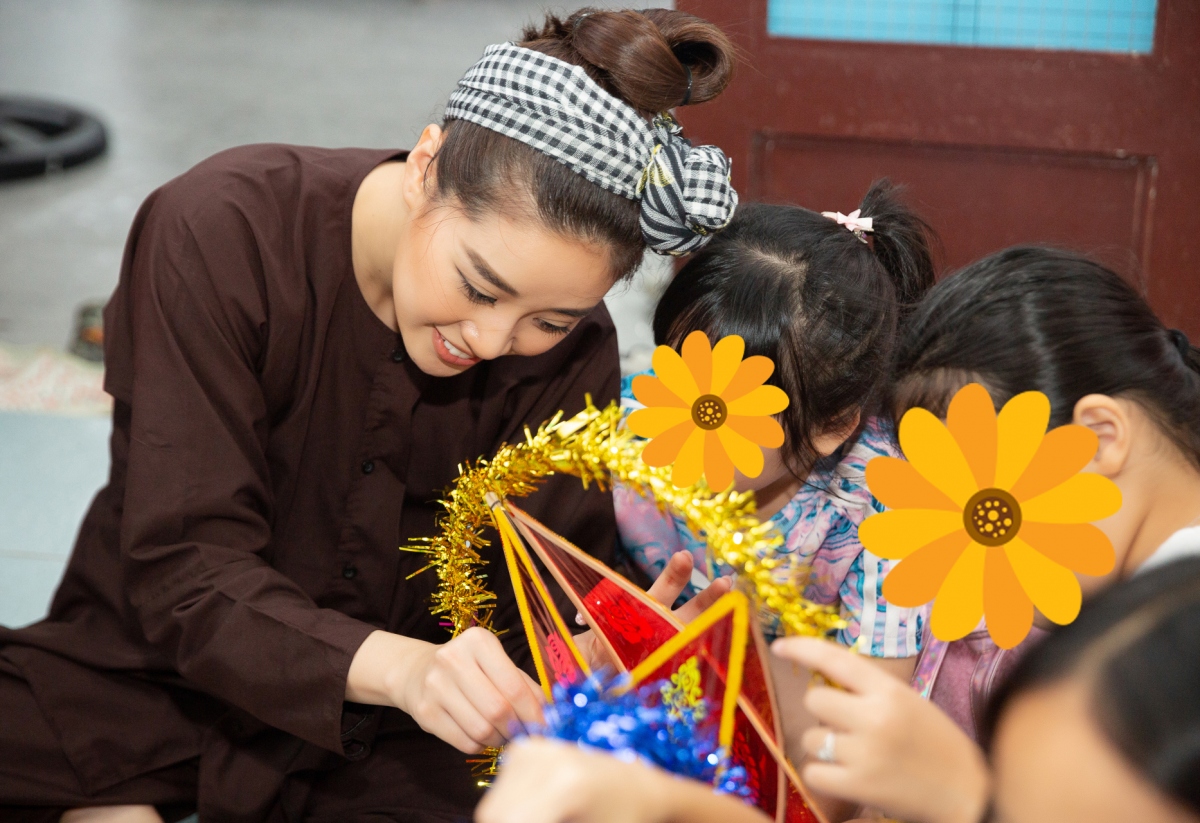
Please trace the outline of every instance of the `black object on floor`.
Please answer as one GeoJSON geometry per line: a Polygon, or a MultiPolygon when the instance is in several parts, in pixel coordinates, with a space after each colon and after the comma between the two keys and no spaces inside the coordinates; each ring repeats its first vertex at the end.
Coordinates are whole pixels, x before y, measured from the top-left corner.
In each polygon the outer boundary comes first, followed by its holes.
{"type": "Polygon", "coordinates": [[[37,176],[78,165],[103,154],[107,146],[107,136],[103,124],[92,115],[70,106],[31,98],[0,96],[0,180],[37,176]]]}
{"type": "Polygon", "coordinates": [[[81,306],[76,314],[75,329],[68,350],[75,355],[92,362],[103,362],[103,303],[88,303],[81,306]]]}

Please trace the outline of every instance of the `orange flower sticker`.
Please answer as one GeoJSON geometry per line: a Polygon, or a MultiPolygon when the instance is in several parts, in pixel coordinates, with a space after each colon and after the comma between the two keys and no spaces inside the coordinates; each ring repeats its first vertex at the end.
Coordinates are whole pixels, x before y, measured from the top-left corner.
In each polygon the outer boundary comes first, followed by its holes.
{"type": "Polygon", "coordinates": [[[1045,394],[1030,391],[1011,398],[997,416],[990,394],[979,384],[968,384],[953,397],[944,424],[926,409],[912,409],[902,417],[899,442],[907,461],[883,456],[867,463],[866,478],[871,492],[891,510],[866,518],[858,532],[863,546],[880,557],[901,560],[884,581],[883,596],[898,606],[918,606],[934,600],[930,625],[935,637],[948,642],[965,636],[985,617],[991,638],[1003,649],[1020,644],[1031,628],[1034,607],[1056,624],[1073,622],[1081,606],[1081,589],[1075,574],[1102,575],[1112,570],[1116,559],[1110,540],[1092,522],[1115,514],[1121,506],[1120,489],[1107,477],[1081,471],[1097,453],[1098,439],[1088,427],[1067,424],[1047,432],[1051,406],[1045,394]]]}
{"type": "Polygon", "coordinates": [[[724,337],[712,348],[704,331],[694,331],[685,340],[679,354],[667,346],[659,346],[651,358],[655,374],[635,377],[632,387],[635,396],[646,408],[633,412],[628,419],[629,428],[637,435],[650,439],[641,456],[648,465],[658,467],[672,465],[672,482],[679,487],[691,486],[703,475],[711,488],[722,492],[733,483],[735,468],[747,477],[758,477],[764,466],[762,447],[782,447],[785,433],[772,416],[786,409],[789,399],[779,387],[763,385],[775,369],[768,357],[754,356],[743,359],[745,347],[742,337],[735,335],[724,337]]]}

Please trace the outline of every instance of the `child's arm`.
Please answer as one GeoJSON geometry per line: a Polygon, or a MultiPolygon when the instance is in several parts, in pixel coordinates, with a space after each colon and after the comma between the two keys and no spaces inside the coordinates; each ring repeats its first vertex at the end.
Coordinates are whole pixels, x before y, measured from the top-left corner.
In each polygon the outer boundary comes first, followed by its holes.
{"type": "Polygon", "coordinates": [[[832,643],[809,638],[790,638],[773,644],[774,656],[806,668],[800,674],[807,678],[809,670],[821,673],[843,689],[815,686],[806,690],[805,709],[821,724],[804,732],[801,747],[809,757],[801,775],[807,785],[818,793],[877,808],[912,823],[977,823],[987,805],[991,777],[982,752],[947,716],[904,683],[888,675],[866,659],[832,643]],[[816,756],[833,732],[833,762],[821,762],[816,756]]]}
{"type": "Polygon", "coordinates": [[[710,786],[674,775],[647,765],[622,761],[606,753],[587,751],[576,745],[545,739],[530,739],[507,747],[498,779],[476,810],[475,823],[769,823],[769,819],[754,807],[733,796],[715,794],[710,786]]]}

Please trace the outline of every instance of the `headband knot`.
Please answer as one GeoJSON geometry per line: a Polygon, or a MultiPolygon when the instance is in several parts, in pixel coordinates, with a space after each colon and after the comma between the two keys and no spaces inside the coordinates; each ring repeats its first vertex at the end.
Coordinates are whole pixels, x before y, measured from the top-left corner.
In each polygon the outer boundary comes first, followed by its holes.
{"type": "Polygon", "coordinates": [[[860,217],[861,209],[856,209],[848,215],[837,212],[822,212],[822,216],[826,217],[845,227],[855,234],[862,242],[867,243],[865,233],[873,233],[873,218],[867,217],[860,217]]]}
{"type": "Polygon", "coordinates": [[[447,104],[445,118],[467,120],[524,143],[564,164],[604,190],[641,203],[640,224],[647,247],[661,254],[681,255],[698,250],[731,220],[739,200],[730,180],[730,161],[716,146],[692,146],[670,114],[662,113],[648,123],[638,112],[597,85],[581,67],[511,43],[488,46],[483,57],[462,78],[447,104]]]}
{"type": "Polygon", "coordinates": [[[721,150],[713,146],[694,147],[681,134],[681,127],[670,115],[661,114],[653,121],[655,143],[638,183],[638,193],[641,199],[640,227],[648,245],[660,253],[680,255],[696,251],[731,221],[737,204],[737,195],[729,183],[730,162],[721,150]]]}

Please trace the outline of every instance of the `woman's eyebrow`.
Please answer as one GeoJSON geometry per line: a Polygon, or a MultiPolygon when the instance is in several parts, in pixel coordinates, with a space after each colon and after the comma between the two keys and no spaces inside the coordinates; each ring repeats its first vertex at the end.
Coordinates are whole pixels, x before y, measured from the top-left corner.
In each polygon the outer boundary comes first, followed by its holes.
{"type": "Polygon", "coordinates": [[[485,260],[473,250],[467,249],[467,254],[477,273],[490,284],[513,297],[520,297],[519,292],[492,270],[485,260]]]}
{"type": "MultiPolygon", "coordinates": [[[[485,260],[474,251],[467,248],[466,252],[477,274],[490,284],[513,297],[520,298],[519,292],[492,270],[485,260]]],[[[552,308],[545,311],[576,318],[582,318],[588,316],[596,308],[593,306],[585,308],[552,308]]]]}

